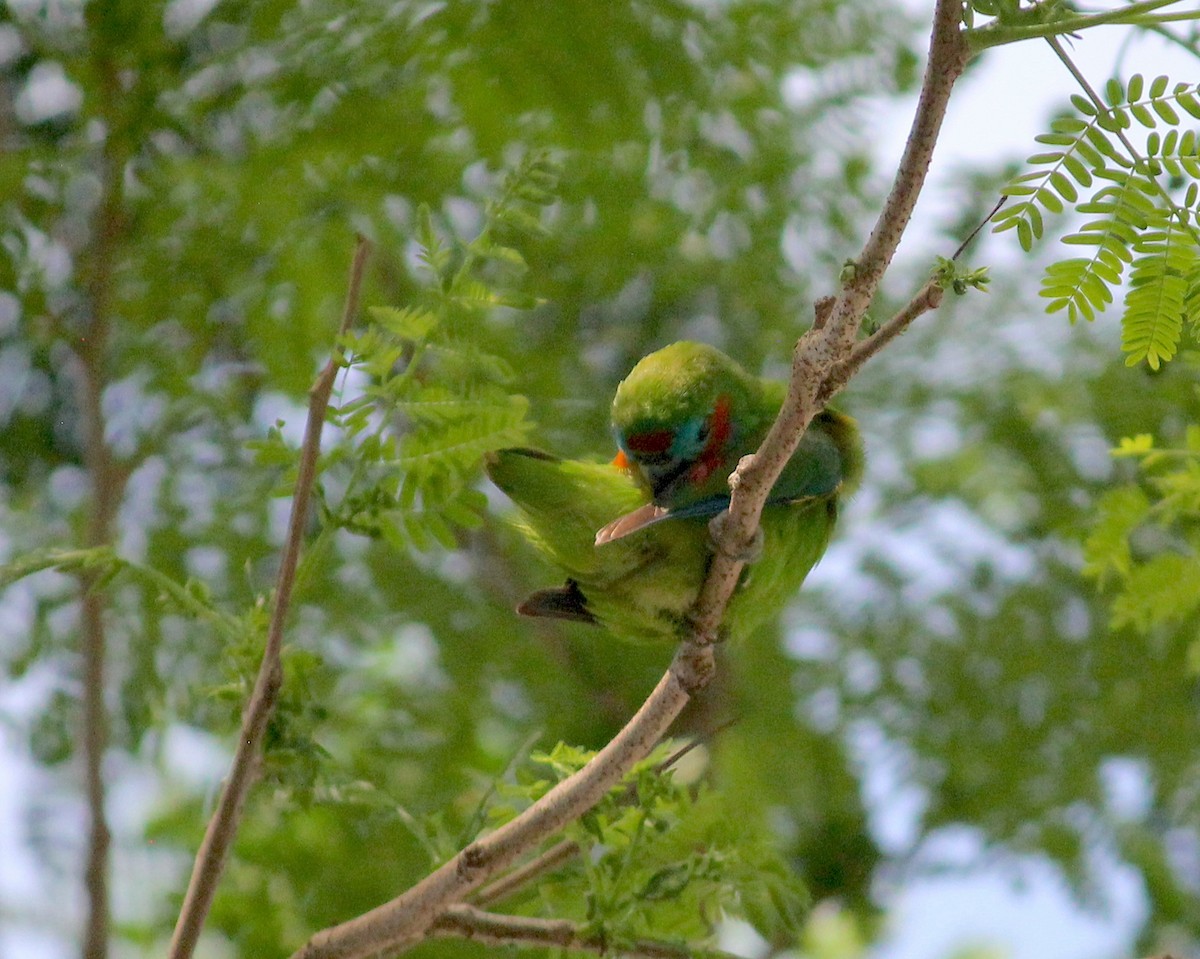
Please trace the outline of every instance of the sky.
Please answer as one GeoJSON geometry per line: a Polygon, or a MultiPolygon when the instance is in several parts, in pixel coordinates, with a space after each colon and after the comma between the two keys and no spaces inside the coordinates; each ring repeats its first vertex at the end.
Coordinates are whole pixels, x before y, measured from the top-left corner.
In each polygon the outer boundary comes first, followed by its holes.
{"type": "MultiPolygon", "coordinates": [[[[1099,907],[1085,908],[1074,900],[1067,886],[1047,862],[1031,858],[1016,867],[917,881],[898,891],[892,899],[887,935],[872,952],[872,959],[937,959],[971,947],[990,947],[1006,959],[1130,959],[1133,940],[1146,911],[1145,896],[1135,872],[1112,859],[1102,859],[1099,870],[1106,901],[1099,907]]],[[[1034,136],[1046,130],[1052,112],[1062,107],[1071,93],[1080,92],[1064,66],[1045,42],[1029,42],[995,49],[962,80],[953,95],[927,187],[919,203],[903,250],[921,246],[921,223],[941,221],[949,200],[940,187],[951,170],[966,163],[1018,159],[1035,152],[1034,136]]],[[[1117,69],[1123,77],[1140,71],[1149,79],[1164,73],[1174,82],[1197,80],[1200,64],[1163,39],[1149,35],[1121,48],[1129,34],[1119,28],[1101,27],[1083,34],[1069,47],[1072,58],[1096,89],[1117,69]]],[[[882,102],[875,115],[881,163],[886,168],[900,156],[913,111],[882,102]]],[[[941,851],[965,860],[979,850],[978,837],[965,831],[940,838],[949,847],[941,851]]],[[[877,804],[877,828],[885,833],[903,811],[877,804]]],[[[1137,770],[1118,770],[1119,789],[1136,794],[1140,787],[1137,770]]],[[[925,14],[933,4],[908,0],[909,9],[925,14]]],[[[987,250],[994,271],[994,257],[1005,244],[992,243],[987,250]]],[[[874,790],[889,795],[885,784],[874,783],[874,790]]]]}

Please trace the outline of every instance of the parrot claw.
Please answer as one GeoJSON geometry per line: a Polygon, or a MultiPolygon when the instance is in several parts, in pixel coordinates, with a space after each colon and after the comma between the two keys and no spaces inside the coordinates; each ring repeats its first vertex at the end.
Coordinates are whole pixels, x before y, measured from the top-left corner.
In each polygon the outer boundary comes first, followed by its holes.
{"type": "Polygon", "coordinates": [[[709,525],[710,540],[715,551],[722,552],[733,560],[746,564],[751,564],[757,561],[762,555],[764,547],[764,535],[761,527],[756,528],[752,541],[745,549],[738,551],[731,551],[721,545],[724,529],[728,516],[728,511],[723,511],[710,520],[709,525]]]}
{"type": "Polygon", "coordinates": [[[682,631],[679,638],[694,637],[694,642],[701,646],[714,646],[725,642],[729,637],[729,631],[726,625],[722,624],[714,631],[702,629],[693,615],[689,612],[682,617],[682,631]]]}

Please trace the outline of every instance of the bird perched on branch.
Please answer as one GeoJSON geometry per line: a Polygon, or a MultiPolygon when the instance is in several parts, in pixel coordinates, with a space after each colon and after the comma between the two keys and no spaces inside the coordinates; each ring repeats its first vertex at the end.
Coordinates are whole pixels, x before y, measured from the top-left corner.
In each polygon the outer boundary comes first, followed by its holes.
{"type": "MultiPolygon", "coordinates": [[[[522,614],[597,623],[623,638],[635,640],[679,639],[713,554],[708,523],[729,506],[728,478],[741,457],[757,450],[784,402],[785,385],[751,376],[721,351],[703,344],[680,341],[643,358],[619,386],[611,410],[619,451],[612,463],[570,461],[527,448],[499,450],[486,455],[487,475],[519,507],[521,532],[569,576],[565,586],[536,591],[517,608],[522,614]]],[[[853,419],[828,409],[817,415],[773,488],[762,516],[762,548],[758,560],[747,566],[724,618],[728,635],[743,636],[779,611],[826,549],[836,518],[839,498],[855,487],[862,470],[861,441],[853,419]]]]}

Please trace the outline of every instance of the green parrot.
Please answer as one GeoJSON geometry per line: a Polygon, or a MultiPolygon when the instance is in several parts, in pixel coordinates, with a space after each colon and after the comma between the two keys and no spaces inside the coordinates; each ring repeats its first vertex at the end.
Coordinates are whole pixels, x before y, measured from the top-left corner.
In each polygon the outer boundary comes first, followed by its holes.
{"type": "MultiPolygon", "coordinates": [[[[522,614],[598,623],[619,637],[636,641],[679,640],[713,554],[708,522],[727,508],[730,496],[728,477],[743,456],[756,451],[784,401],[785,385],[751,376],[721,351],[701,343],[677,342],[642,359],[619,386],[611,410],[619,452],[611,464],[565,460],[531,448],[504,449],[487,454],[485,465],[490,478],[518,506],[522,533],[568,575],[566,586],[536,591],[517,608],[522,614]]],[[[836,519],[838,499],[853,489],[862,474],[862,445],[853,419],[828,409],[816,416],[777,483],[762,514],[763,545],[758,560],[746,567],[724,618],[728,636],[743,636],[777,613],[800,585],[827,546],[836,519]]]]}

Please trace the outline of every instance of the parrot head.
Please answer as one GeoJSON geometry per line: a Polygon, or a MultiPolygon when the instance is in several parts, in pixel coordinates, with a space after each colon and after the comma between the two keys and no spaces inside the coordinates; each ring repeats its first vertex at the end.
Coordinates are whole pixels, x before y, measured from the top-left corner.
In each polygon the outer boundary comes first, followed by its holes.
{"type": "Polygon", "coordinates": [[[728,490],[727,477],[737,463],[731,462],[740,428],[739,412],[747,408],[756,383],[738,364],[711,346],[690,342],[677,342],[642,359],[619,386],[612,407],[612,423],[620,451],[613,463],[630,470],[648,490],[656,506],[675,509],[728,490]]]}

